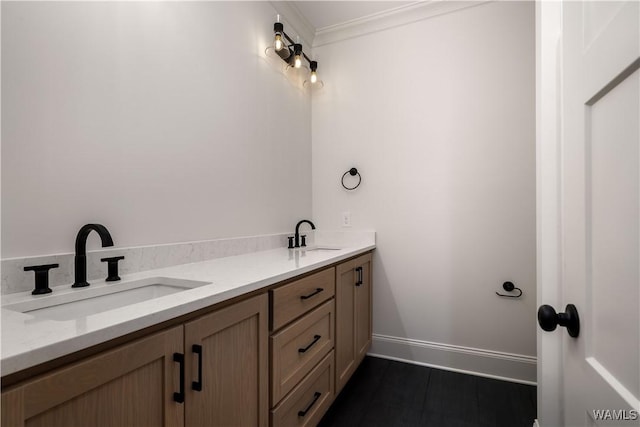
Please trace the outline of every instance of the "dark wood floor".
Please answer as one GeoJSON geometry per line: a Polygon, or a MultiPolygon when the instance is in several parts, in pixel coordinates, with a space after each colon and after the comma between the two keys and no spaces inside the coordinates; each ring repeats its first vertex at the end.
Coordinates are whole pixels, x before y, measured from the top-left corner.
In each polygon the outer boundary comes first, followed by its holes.
{"type": "Polygon", "coordinates": [[[422,426],[445,427],[532,427],[536,413],[536,387],[463,374],[371,357],[367,356],[320,423],[319,427],[363,427],[422,426]]]}

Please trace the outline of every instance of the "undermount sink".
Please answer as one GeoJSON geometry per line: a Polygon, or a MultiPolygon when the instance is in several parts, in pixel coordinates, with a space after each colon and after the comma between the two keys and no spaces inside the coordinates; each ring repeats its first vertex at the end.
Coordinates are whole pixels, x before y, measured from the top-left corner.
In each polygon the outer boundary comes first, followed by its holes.
{"type": "Polygon", "coordinates": [[[76,319],[99,313],[158,298],[209,284],[208,282],[159,277],[144,279],[113,284],[98,285],[83,289],[71,289],[63,291],[63,293],[32,297],[22,301],[6,304],[2,308],[27,314],[40,318],[60,321],[76,319]]]}
{"type": "Polygon", "coordinates": [[[340,250],[343,248],[334,247],[321,246],[317,246],[313,247],[302,248],[303,251],[304,250],[308,252],[311,251],[335,251],[340,250]]]}

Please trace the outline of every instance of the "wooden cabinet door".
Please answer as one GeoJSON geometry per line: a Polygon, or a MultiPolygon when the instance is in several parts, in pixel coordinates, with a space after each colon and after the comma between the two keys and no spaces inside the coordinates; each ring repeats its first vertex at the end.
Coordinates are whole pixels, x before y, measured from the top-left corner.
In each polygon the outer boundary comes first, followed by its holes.
{"type": "Polygon", "coordinates": [[[212,427],[217,426],[268,426],[268,296],[264,294],[238,303],[204,316],[185,324],[186,380],[186,414],[185,423],[187,427],[202,426],[212,427]],[[201,383],[201,390],[197,390],[192,382],[201,383]],[[200,355],[194,345],[200,346],[200,355]]]}
{"type": "Polygon", "coordinates": [[[372,336],[372,304],[371,269],[371,253],[355,259],[356,269],[355,306],[355,337],[356,365],[360,363],[364,358],[371,346],[372,336]]]}
{"type": "Polygon", "coordinates": [[[173,361],[173,353],[183,353],[183,330],[181,326],[149,336],[28,381],[2,393],[2,426],[54,427],[127,426],[184,426],[184,405],[173,400],[173,393],[179,391],[179,364],[173,361]]]}
{"type": "Polygon", "coordinates": [[[340,392],[366,354],[371,345],[372,330],[371,315],[372,305],[371,272],[371,254],[367,254],[336,266],[336,340],[335,344],[336,362],[336,395],[340,392]]]}
{"type": "Polygon", "coordinates": [[[336,396],[356,369],[355,326],[355,287],[356,279],[355,264],[353,260],[341,264],[336,267],[336,339],[335,343],[336,361],[336,396]]]}

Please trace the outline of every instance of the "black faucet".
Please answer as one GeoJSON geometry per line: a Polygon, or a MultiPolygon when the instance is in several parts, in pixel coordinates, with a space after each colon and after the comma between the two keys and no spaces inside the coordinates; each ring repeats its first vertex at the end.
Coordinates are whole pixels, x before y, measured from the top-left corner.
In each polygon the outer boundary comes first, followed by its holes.
{"type": "MultiPolygon", "coordinates": [[[[295,246],[296,248],[300,247],[300,240],[299,227],[304,223],[308,223],[314,231],[316,229],[315,225],[309,220],[302,220],[297,223],[297,224],[295,228],[295,246]]],[[[303,245],[301,246],[306,246],[303,239],[303,245]]]]}
{"type": "Polygon", "coordinates": [[[91,231],[96,231],[99,235],[102,241],[102,247],[108,247],[113,246],[112,238],[107,228],[100,224],[85,224],[79,231],[76,238],[74,263],[75,267],[75,281],[72,287],[76,288],[89,286],[86,276],[87,276],[86,265],[86,241],[91,231]]]}

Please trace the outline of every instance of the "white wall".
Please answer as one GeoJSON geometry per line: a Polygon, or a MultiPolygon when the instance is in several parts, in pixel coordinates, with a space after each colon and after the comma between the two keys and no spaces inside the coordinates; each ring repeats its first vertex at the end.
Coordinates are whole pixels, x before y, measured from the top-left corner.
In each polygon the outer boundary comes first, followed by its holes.
{"type": "MultiPolygon", "coordinates": [[[[535,381],[536,327],[535,160],[535,92],[534,3],[495,2],[316,48],[313,52],[321,63],[325,89],[312,100],[313,219],[330,228],[340,226],[341,211],[351,211],[353,227],[376,229],[378,246],[374,260],[374,332],[379,337],[372,351],[382,353],[398,345],[407,347],[390,356],[466,370],[484,370],[472,361],[454,362],[445,355],[436,361],[420,359],[432,349],[481,355],[483,349],[491,357],[524,361],[530,364],[525,380],[535,381]],[[362,186],[349,193],[340,187],[340,175],[355,165],[363,176],[362,186]],[[501,299],[494,294],[507,279],[523,289],[524,296],[519,300],[501,299]],[[382,343],[380,335],[400,339],[382,343]]],[[[500,369],[480,373],[517,377],[500,369]]]]}
{"type": "Polygon", "coordinates": [[[290,231],[298,220],[311,213],[310,99],[263,57],[264,48],[271,43],[275,10],[266,2],[2,2],[2,258],[72,251],[76,232],[85,222],[105,223],[119,247],[290,231]]]}

